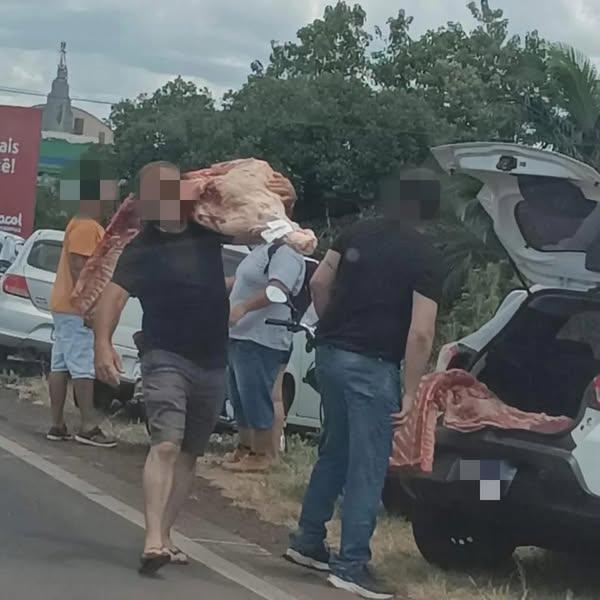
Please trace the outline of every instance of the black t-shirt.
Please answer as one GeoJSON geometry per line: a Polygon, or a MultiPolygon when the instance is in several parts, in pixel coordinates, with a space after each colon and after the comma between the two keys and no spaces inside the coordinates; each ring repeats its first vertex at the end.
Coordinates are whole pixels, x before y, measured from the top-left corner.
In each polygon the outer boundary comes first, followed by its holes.
{"type": "Polygon", "coordinates": [[[413,293],[416,292],[436,302],[440,300],[444,278],[441,257],[427,238],[412,229],[397,222],[381,219],[370,219],[358,223],[341,234],[330,249],[342,254],[330,303],[318,326],[317,339],[319,344],[329,344],[340,349],[399,363],[403,360],[412,316],[413,293]]]}
{"type": "Polygon", "coordinates": [[[229,304],[225,284],[221,245],[227,242],[227,238],[191,222],[185,231],[176,234],[164,232],[149,224],[124,250],[119,260],[112,281],[127,291],[132,296],[139,298],[143,311],[143,338],[144,350],[159,349],[176,353],[205,368],[221,368],[226,366],[229,310],[229,304]]]}

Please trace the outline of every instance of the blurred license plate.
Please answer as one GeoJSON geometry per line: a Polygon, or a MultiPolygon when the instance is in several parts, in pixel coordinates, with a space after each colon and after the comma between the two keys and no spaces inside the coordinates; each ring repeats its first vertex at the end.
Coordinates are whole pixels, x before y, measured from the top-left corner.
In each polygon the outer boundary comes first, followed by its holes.
{"type": "Polygon", "coordinates": [[[504,460],[482,459],[478,460],[460,460],[460,477],[461,481],[479,481],[480,501],[496,501],[500,500],[507,495],[518,470],[514,465],[509,462],[504,460]]]}

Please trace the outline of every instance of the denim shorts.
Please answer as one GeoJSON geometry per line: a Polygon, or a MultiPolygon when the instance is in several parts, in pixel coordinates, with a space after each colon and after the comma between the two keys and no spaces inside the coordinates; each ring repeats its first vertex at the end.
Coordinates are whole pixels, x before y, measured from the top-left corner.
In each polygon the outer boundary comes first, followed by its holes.
{"type": "Polygon", "coordinates": [[[51,372],[68,372],[73,379],[95,379],[94,360],[94,335],[93,330],[85,326],[81,316],[61,313],[53,313],[54,329],[54,341],[51,356],[51,372]]]}
{"type": "Polygon", "coordinates": [[[251,341],[231,339],[229,349],[229,367],[228,372],[229,398],[234,409],[235,417],[238,427],[262,430],[267,430],[272,428],[274,420],[274,408],[272,398],[273,387],[280,370],[289,361],[289,352],[266,347],[251,341]]]}

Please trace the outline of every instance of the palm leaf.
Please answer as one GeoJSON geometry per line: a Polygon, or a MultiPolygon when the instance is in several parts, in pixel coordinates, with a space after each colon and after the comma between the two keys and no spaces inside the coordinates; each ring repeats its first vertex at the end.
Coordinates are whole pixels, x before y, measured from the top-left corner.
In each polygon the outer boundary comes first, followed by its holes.
{"type": "Polygon", "coordinates": [[[583,134],[593,131],[597,126],[600,118],[600,79],[598,71],[589,58],[574,48],[563,44],[559,44],[552,47],[550,54],[550,61],[549,65],[550,71],[565,103],[565,108],[581,130],[583,134]]]}

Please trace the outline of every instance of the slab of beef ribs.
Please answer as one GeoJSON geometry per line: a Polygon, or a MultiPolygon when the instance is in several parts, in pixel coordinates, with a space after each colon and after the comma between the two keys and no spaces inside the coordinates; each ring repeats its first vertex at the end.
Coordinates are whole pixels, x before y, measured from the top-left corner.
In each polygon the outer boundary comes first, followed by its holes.
{"type": "Polygon", "coordinates": [[[567,430],[573,426],[573,420],[566,416],[554,417],[541,413],[530,413],[519,410],[504,403],[484,385],[467,372],[456,369],[451,371],[433,373],[424,377],[420,383],[415,404],[406,423],[398,427],[394,434],[393,452],[390,464],[397,467],[414,466],[427,473],[431,473],[433,469],[436,426],[441,416],[445,427],[463,432],[471,432],[490,427],[505,429],[525,430],[550,434],[567,430]]]}
{"type": "Polygon", "coordinates": [[[140,222],[136,211],[134,195],[130,195],[126,198],[112,218],[101,241],[92,255],[87,261],[82,271],[72,294],[72,304],[81,314],[90,316],[93,308],[112,276],[120,255],[125,247],[140,232],[140,222]]]}

